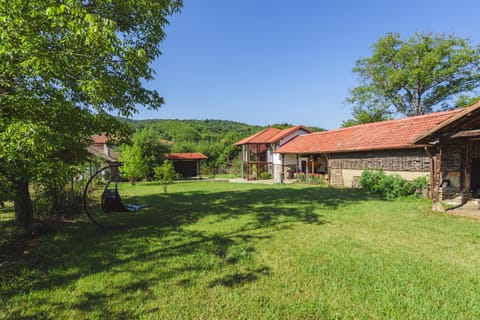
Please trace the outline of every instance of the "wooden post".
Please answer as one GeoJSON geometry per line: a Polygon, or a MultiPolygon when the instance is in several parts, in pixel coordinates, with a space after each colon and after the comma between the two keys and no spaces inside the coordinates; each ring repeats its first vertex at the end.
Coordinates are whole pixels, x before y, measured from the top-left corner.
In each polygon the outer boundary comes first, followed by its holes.
{"type": "Polygon", "coordinates": [[[434,157],[431,153],[427,146],[425,146],[424,149],[429,159],[429,178],[428,195],[426,195],[430,198],[432,198],[433,193],[434,175],[434,166],[435,162],[434,157]]]}
{"type": "Polygon", "coordinates": [[[473,145],[472,141],[468,141],[466,145],[465,153],[465,157],[463,165],[463,182],[464,192],[469,193],[471,189],[471,173],[472,161],[473,149],[473,145]]]}
{"type": "Polygon", "coordinates": [[[284,156],[285,156],[284,154],[280,154],[281,160],[281,166],[280,179],[280,183],[284,184],[284,174],[285,170],[284,165],[284,156]]]}
{"type": "Polygon", "coordinates": [[[311,168],[311,174],[313,178],[314,172],[314,158],[312,154],[311,159],[311,163],[312,161],[311,168]]]}
{"type": "Polygon", "coordinates": [[[433,174],[432,193],[432,211],[446,212],[443,206],[441,202],[440,194],[440,190],[442,181],[441,169],[442,155],[442,150],[440,146],[437,146],[436,148],[434,157],[432,162],[433,166],[433,171],[432,169],[433,174]]]}
{"type": "Polygon", "coordinates": [[[330,165],[329,160],[330,160],[327,154],[325,153],[324,152],[324,156],[326,160],[326,167],[325,169],[327,177],[327,181],[329,186],[331,185],[331,178],[330,165]]]}

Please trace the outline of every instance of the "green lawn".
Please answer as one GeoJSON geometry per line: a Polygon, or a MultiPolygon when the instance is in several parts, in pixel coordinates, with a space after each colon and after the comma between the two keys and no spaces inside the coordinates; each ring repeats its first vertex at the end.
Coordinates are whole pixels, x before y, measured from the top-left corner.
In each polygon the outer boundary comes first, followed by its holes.
{"type": "MultiPolygon", "coordinates": [[[[66,318],[215,319],[447,319],[480,319],[480,221],[430,212],[430,201],[422,199],[407,199],[388,201],[370,198],[359,191],[332,189],[318,186],[239,184],[215,182],[184,182],[168,186],[169,194],[163,195],[161,186],[151,183],[122,187],[123,197],[132,202],[147,202],[152,206],[129,216],[127,228],[103,231],[85,219],[64,225],[57,232],[29,241],[28,246],[2,269],[0,292],[0,318],[66,318]]],[[[5,209],[0,216],[0,228],[10,225],[5,209]]]]}

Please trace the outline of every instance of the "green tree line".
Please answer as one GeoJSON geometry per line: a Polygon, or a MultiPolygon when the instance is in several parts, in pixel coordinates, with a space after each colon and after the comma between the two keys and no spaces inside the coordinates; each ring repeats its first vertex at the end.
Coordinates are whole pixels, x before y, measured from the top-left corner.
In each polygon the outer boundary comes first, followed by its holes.
{"type": "MultiPolygon", "coordinates": [[[[241,149],[233,144],[244,138],[260,131],[266,127],[225,120],[200,120],[156,119],[154,120],[125,120],[131,127],[134,132],[131,145],[123,145],[119,148],[124,161],[128,163],[128,158],[132,159],[130,163],[137,163],[141,157],[147,165],[136,165],[131,170],[137,179],[144,177],[153,177],[153,167],[163,164],[163,156],[167,153],[199,152],[209,157],[205,164],[211,168],[217,168],[221,166],[228,166],[238,159],[241,149]]],[[[290,123],[270,125],[279,128],[292,127],[290,123]]],[[[311,127],[311,131],[319,131],[324,129],[316,127],[311,127]]]]}

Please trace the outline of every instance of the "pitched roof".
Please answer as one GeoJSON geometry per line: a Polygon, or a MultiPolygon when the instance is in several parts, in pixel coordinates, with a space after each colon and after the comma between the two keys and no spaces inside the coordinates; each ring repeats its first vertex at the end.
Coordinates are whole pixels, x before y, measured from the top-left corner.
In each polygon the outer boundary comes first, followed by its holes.
{"type": "Polygon", "coordinates": [[[111,151],[110,149],[108,154],[105,153],[105,150],[103,146],[95,145],[97,144],[93,144],[87,147],[87,151],[94,156],[96,156],[102,158],[106,161],[110,162],[114,162],[118,161],[119,153],[112,150],[111,151]]]}
{"type": "Polygon", "coordinates": [[[328,131],[313,133],[299,136],[277,149],[276,153],[300,153],[298,154],[319,153],[350,152],[359,151],[390,149],[399,149],[420,147],[413,142],[415,138],[461,111],[461,109],[457,109],[449,111],[440,112],[400,119],[379,122],[360,125],[328,131]]]}
{"type": "Polygon", "coordinates": [[[94,144],[106,144],[109,140],[109,138],[105,135],[92,135],[91,138],[94,144]]]}
{"type": "Polygon", "coordinates": [[[474,129],[478,128],[479,123],[478,118],[479,113],[480,115],[480,101],[478,101],[470,106],[463,109],[447,120],[431,128],[419,136],[414,139],[414,143],[425,143],[430,140],[434,139],[440,135],[447,133],[452,134],[448,131],[458,131],[453,137],[464,137],[475,136],[476,134],[474,129]],[[471,120],[475,114],[478,117],[473,121],[471,120]],[[468,130],[462,133],[461,130],[468,130]]]}
{"type": "Polygon", "coordinates": [[[273,143],[277,142],[298,130],[302,129],[307,132],[311,132],[310,130],[302,126],[296,126],[289,128],[285,129],[281,129],[269,127],[255,134],[241,140],[234,144],[237,146],[247,144],[273,143]]]}
{"type": "Polygon", "coordinates": [[[208,159],[208,157],[200,153],[169,153],[171,154],[167,154],[166,157],[169,160],[199,160],[208,159]]]}

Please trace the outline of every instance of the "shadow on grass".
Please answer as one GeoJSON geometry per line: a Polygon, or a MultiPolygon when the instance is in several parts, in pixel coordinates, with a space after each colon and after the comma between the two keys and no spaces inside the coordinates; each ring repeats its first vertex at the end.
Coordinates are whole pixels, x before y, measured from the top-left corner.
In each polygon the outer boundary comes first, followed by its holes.
{"type": "MultiPolygon", "coordinates": [[[[0,288],[0,298],[7,301],[23,292],[46,291],[71,287],[82,277],[114,272],[132,275],[127,283],[115,282],[109,293],[117,300],[127,299],[131,293],[140,290],[144,295],[153,296],[149,291],[154,284],[172,282],[180,288],[197,285],[199,275],[208,271],[215,275],[207,283],[208,287],[223,286],[231,289],[270,275],[270,269],[254,259],[255,248],[258,243],[269,240],[279,230],[287,230],[294,224],[322,225],[327,223],[322,212],[369,199],[364,193],[354,190],[344,190],[314,187],[284,187],[256,188],[228,191],[205,191],[199,190],[166,194],[149,194],[130,198],[132,202],[150,203],[150,207],[129,216],[128,221],[130,227],[122,230],[102,230],[85,220],[68,226],[56,234],[45,237],[42,242],[13,273],[20,281],[12,281],[0,288]],[[231,227],[212,231],[208,227],[186,228],[197,224],[203,218],[208,218],[208,223],[230,222],[231,227]],[[170,261],[181,261],[181,266],[170,261]],[[243,268],[234,268],[238,264],[243,268]]],[[[134,314],[111,314],[108,298],[97,292],[85,292],[76,298],[76,302],[53,307],[62,309],[75,308],[82,312],[91,312],[93,304],[97,313],[132,318],[134,314]]],[[[36,305],[52,305],[49,296],[37,298],[36,305]]],[[[8,315],[14,317],[22,315],[18,311],[8,315]]],[[[38,312],[31,317],[41,316],[38,312]]]]}

